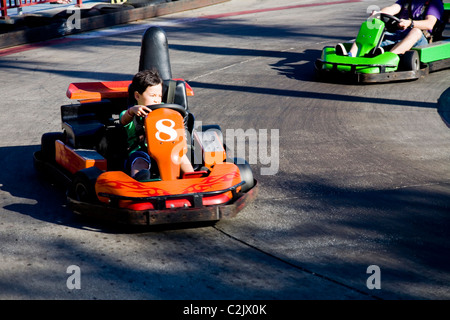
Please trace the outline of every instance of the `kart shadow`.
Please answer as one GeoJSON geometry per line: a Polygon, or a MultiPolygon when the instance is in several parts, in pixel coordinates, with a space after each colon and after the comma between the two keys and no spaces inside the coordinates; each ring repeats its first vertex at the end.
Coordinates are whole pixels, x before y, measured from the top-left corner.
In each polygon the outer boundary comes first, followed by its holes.
{"type": "Polygon", "coordinates": [[[438,105],[437,109],[440,116],[443,122],[450,128],[450,88],[449,86],[442,94],[439,98],[438,101],[438,105]]]}
{"type": "Polygon", "coordinates": [[[317,79],[314,68],[314,64],[317,59],[321,56],[321,50],[307,49],[300,53],[296,52],[283,52],[284,58],[278,62],[271,65],[273,69],[279,71],[279,74],[285,76],[290,79],[305,81],[317,81],[317,79]]]}
{"type": "Polygon", "coordinates": [[[228,56],[264,57],[280,58],[279,62],[269,65],[275,70],[279,71],[280,75],[293,79],[307,81],[313,81],[315,76],[314,71],[314,63],[321,54],[321,50],[307,49],[302,52],[284,51],[247,49],[222,47],[191,46],[174,44],[169,46],[171,50],[190,52],[196,52],[204,54],[208,54],[228,56]]]}
{"type": "Polygon", "coordinates": [[[91,79],[97,81],[114,81],[118,79],[131,79],[132,75],[128,74],[112,72],[83,71],[81,70],[74,71],[61,69],[45,68],[41,66],[40,68],[36,68],[35,63],[31,62],[23,61],[18,62],[16,61],[0,61],[0,68],[3,70],[15,71],[13,70],[31,71],[46,74],[53,74],[63,76],[72,79],[91,79]]]}
{"type": "Polygon", "coordinates": [[[107,233],[138,233],[142,232],[171,230],[203,227],[213,225],[214,222],[203,223],[181,224],[154,226],[132,226],[116,224],[76,215],[70,209],[66,207],[66,196],[64,187],[54,184],[46,177],[41,173],[35,170],[33,163],[33,153],[41,148],[38,144],[31,146],[20,146],[0,147],[0,164],[4,169],[0,179],[0,192],[5,194],[1,199],[0,213],[5,214],[9,211],[18,213],[42,221],[55,224],[64,225],[72,228],[87,229],[107,233]]]}
{"type": "Polygon", "coordinates": [[[222,84],[218,84],[196,81],[189,81],[189,83],[194,89],[199,88],[215,90],[220,90],[240,92],[244,92],[254,94],[270,94],[275,96],[313,99],[329,101],[342,101],[388,105],[403,106],[407,106],[419,108],[437,109],[436,103],[428,102],[404,100],[400,99],[390,99],[374,97],[357,96],[335,93],[327,93],[307,91],[282,89],[274,88],[236,85],[222,84]]]}
{"type": "Polygon", "coordinates": [[[74,222],[67,216],[67,211],[64,207],[64,192],[39,179],[36,171],[34,170],[32,158],[33,152],[38,150],[40,146],[10,146],[10,147],[0,147],[0,165],[5,169],[2,173],[0,183],[1,183],[0,190],[4,193],[10,193],[3,198],[2,208],[11,211],[17,212],[44,221],[55,223],[70,224],[74,222]]]}

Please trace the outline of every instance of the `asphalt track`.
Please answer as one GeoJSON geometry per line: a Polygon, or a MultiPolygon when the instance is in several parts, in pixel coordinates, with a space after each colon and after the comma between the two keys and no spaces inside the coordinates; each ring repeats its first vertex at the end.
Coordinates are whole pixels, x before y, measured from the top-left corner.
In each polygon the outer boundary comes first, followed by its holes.
{"type": "Polygon", "coordinates": [[[324,46],[353,39],[369,5],[385,6],[392,1],[335,1],[233,0],[226,3],[70,37],[30,47],[24,46],[0,53],[1,100],[0,153],[0,300],[62,299],[235,300],[365,300],[450,299],[450,210],[449,129],[437,113],[437,100],[449,86],[450,70],[434,73],[416,81],[391,84],[361,85],[318,82],[314,77],[313,63],[324,46]],[[168,35],[173,76],[186,78],[196,93],[188,102],[197,120],[207,124],[219,124],[227,132],[240,129],[247,133],[256,133],[259,146],[269,146],[268,151],[248,142],[246,158],[250,160],[260,187],[258,199],[233,219],[221,221],[214,225],[138,230],[117,227],[75,217],[65,206],[64,192],[50,185],[35,173],[31,156],[39,147],[41,134],[61,130],[59,106],[71,102],[64,96],[70,82],[121,80],[130,79],[137,70],[142,32],[150,25],[161,25],[168,35]],[[78,266],[81,274],[81,289],[68,288],[69,266],[78,266]],[[380,278],[375,279],[369,266],[378,266],[380,278]],[[369,288],[376,282],[381,288],[369,288]]]}

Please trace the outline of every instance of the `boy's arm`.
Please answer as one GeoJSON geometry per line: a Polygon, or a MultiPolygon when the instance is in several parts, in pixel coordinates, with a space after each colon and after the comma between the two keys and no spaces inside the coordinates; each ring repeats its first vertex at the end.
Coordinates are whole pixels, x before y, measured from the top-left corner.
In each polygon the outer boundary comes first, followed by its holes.
{"type": "Polygon", "coordinates": [[[401,10],[401,6],[398,4],[396,3],[390,6],[386,7],[385,7],[379,11],[375,10],[372,11],[370,17],[376,17],[379,13],[383,13],[387,14],[394,15],[398,14],[401,10]]]}
{"type": "Polygon", "coordinates": [[[129,123],[133,120],[134,116],[136,115],[140,117],[144,117],[148,115],[151,111],[147,106],[139,105],[135,105],[135,106],[128,108],[126,112],[122,114],[121,119],[120,117],[120,122],[123,126],[129,123]]]}
{"type": "Polygon", "coordinates": [[[414,22],[411,20],[407,20],[401,19],[401,24],[400,22],[399,26],[404,29],[412,27],[412,23],[414,23],[413,27],[417,28],[421,30],[432,30],[437,21],[436,17],[432,15],[427,15],[425,19],[426,20],[414,20],[414,22]]]}
{"type": "Polygon", "coordinates": [[[130,110],[133,108],[131,107],[126,110],[127,111],[122,112],[120,119],[120,123],[123,125],[126,125],[132,121],[134,116],[130,110]]]}
{"type": "Polygon", "coordinates": [[[401,10],[401,6],[399,4],[395,3],[394,4],[386,7],[382,9],[381,10],[380,12],[392,15],[394,15],[398,14],[401,10]]]}

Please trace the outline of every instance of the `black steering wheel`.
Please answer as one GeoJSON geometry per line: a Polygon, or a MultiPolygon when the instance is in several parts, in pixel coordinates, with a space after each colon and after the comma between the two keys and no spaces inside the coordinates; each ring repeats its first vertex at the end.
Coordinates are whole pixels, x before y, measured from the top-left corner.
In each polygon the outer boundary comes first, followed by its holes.
{"type": "MultiPolygon", "coordinates": [[[[176,104],[163,103],[165,104],[161,104],[149,105],[147,106],[149,109],[154,110],[165,108],[177,111],[178,111],[184,119],[187,113],[186,109],[180,105],[176,104]]],[[[139,128],[143,126],[145,117],[134,117],[135,125],[137,125],[136,128],[139,128]]]]}
{"type": "Polygon", "coordinates": [[[400,19],[395,16],[389,14],[383,13],[379,13],[375,16],[385,23],[385,27],[388,32],[394,32],[398,30],[399,30],[398,24],[400,23],[400,19]]]}
{"type": "Polygon", "coordinates": [[[180,113],[183,118],[186,116],[187,112],[185,108],[180,105],[176,104],[166,103],[162,104],[159,104],[146,106],[150,109],[153,110],[164,108],[166,108],[177,111],[180,113]]]}

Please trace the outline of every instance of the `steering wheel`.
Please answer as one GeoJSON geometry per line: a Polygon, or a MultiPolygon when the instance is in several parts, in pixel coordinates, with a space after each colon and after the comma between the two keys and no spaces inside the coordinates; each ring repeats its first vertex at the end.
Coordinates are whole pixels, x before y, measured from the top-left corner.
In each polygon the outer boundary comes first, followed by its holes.
{"type": "Polygon", "coordinates": [[[388,14],[384,13],[381,13],[377,14],[377,19],[379,14],[379,19],[385,23],[385,27],[388,32],[394,32],[398,30],[399,30],[398,24],[400,23],[400,19],[395,16],[388,14]]]}
{"type": "Polygon", "coordinates": [[[183,118],[186,116],[187,112],[185,108],[180,105],[176,104],[165,103],[163,104],[159,104],[146,106],[150,109],[153,110],[164,108],[166,108],[177,111],[180,113],[183,118]]]}
{"type": "MultiPolygon", "coordinates": [[[[176,104],[172,104],[166,103],[165,104],[161,104],[149,105],[147,107],[152,110],[155,110],[165,108],[177,111],[178,111],[184,119],[187,113],[186,109],[180,105],[176,104]]],[[[135,125],[137,125],[136,128],[140,128],[144,125],[144,121],[145,117],[134,117],[135,125]]]]}

